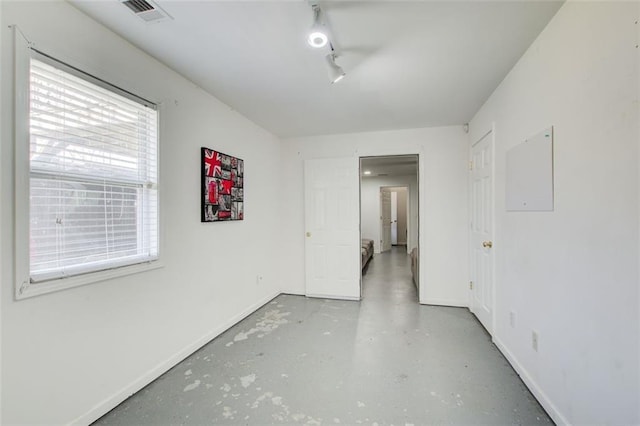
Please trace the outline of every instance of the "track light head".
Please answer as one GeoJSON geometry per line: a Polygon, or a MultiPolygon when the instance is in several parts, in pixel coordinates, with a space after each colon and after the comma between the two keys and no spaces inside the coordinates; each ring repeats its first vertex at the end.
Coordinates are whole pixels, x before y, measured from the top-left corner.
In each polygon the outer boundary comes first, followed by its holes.
{"type": "Polygon", "coordinates": [[[326,34],[320,31],[314,31],[309,34],[307,41],[310,46],[316,48],[321,48],[327,45],[328,41],[328,38],[326,34]]]}
{"type": "Polygon", "coordinates": [[[308,36],[307,41],[309,45],[315,48],[321,48],[327,45],[328,41],[328,36],[326,27],[322,24],[321,19],[321,11],[318,5],[312,6],[314,14],[314,20],[308,36]]]}
{"type": "Polygon", "coordinates": [[[329,78],[332,84],[336,83],[344,78],[346,74],[342,68],[335,63],[335,53],[331,53],[325,56],[329,68],[328,72],[329,78]]]}

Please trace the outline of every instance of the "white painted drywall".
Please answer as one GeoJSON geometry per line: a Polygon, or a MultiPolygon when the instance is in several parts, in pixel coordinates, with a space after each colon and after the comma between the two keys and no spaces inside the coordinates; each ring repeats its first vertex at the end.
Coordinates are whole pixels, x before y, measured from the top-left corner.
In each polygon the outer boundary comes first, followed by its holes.
{"type": "Polygon", "coordinates": [[[2,302],[0,306],[2,329],[2,424],[87,424],[278,292],[277,261],[272,247],[280,224],[278,211],[283,194],[279,188],[280,141],[238,114],[208,94],[64,2],[2,2],[1,96],[0,209],[2,302]],[[8,24],[16,24],[42,50],[68,60],[101,77],[149,99],[161,102],[160,193],[162,230],[161,257],[164,267],[153,271],[19,301],[13,301],[13,222],[12,61],[12,36],[8,24]],[[245,221],[207,224],[200,224],[200,146],[212,147],[246,160],[245,221]],[[264,277],[258,285],[256,275],[264,277]]]}
{"type": "MultiPolygon", "coordinates": [[[[361,233],[362,237],[374,240],[374,253],[380,253],[381,228],[381,220],[380,187],[391,187],[405,185],[409,188],[410,203],[410,213],[407,218],[409,231],[408,236],[407,252],[409,253],[413,247],[416,247],[418,242],[418,180],[417,175],[413,176],[398,176],[376,177],[365,178],[361,179],[361,233]]],[[[403,212],[406,214],[406,195],[404,199],[405,203],[403,212]]],[[[401,209],[400,204],[398,207],[398,214],[400,215],[401,209]]]]}
{"type": "Polygon", "coordinates": [[[467,176],[468,152],[467,137],[460,126],[346,134],[289,139],[283,141],[281,192],[287,195],[287,208],[282,213],[283,225],[279,240],[282,284],[285,292],[304,295],[304,222],[302,213],[304,209],[303,188],[303,160],[309,158],[325,158],[347,156],[361,157],[387,155],[419,154],[419,215],[420,245],[423,255],[420,259],[420,289],[421,303],[468,306],[468,241],[467,176]]]}
{"type": "MultiPolygon", "coordinates": [[[[637,119],[637,133],[636,138],[638,147],[637,152],[638,155],[637,164],[640,164],[640,54],[636,54],[636,71],[637,75],[636,78],[637,90],[635,99],[637,119]]],[[[640,49],[640,2],[637,2],[636,18],[635,22],[636,30],[636,49],[640,49]]],[[[637,189],[638,199],[638,223],[640,223],[640,172],[637,173],[638,185],[637,189]]],[[[636,397],[636,406],[640,408],[640,390],[636,397]]],[[[637,309],[636,318],[637,323],[640,324],[640,309],[637,309]]],[[[640,307],[640,291],[638,291],[637,298],[638,304],[636,305],[640,307]]],[[[638,251],[638,264],[640,269],[640,248],[638,251]]],[[[640,358],[639,356],[637,361],[638,365],[638,370],[640,370],[640,358]]],[[[638,238],[640,242],[640,226],[638,226],[638,238]]],[[[637,416],[640,417],[640,412],[637,416]]]]}
{"type": "MultiPolygon", "coordinates": [[[[2,421],[2,395],[3,393],[1,384],[2,372],[2,334],[1,330],[2,326],[2,305],[3,293],[1,289],[10,284],[5,282],[3,278],[2,267],[2,261],[0,261],[0,424],[2,421]]],[[[3,40],[5,37],[5,32],[0,29],[0,59],[3,54],[3,40]]],[[[4,103],[0,101],[0,120],[2,120],[3,115],[2,115],[4,103]]],[[[0,208],[0,227],[5,223],[2,218],[3,214],[2,208],[0,208]]],[[[2,183],[3,179],[2,173],[0,171],[0,194],[3,187],[2,183]]],[[[4,134],[0,129],[0,147],[2,146],[2,141],[4,138],[4,134]]],[[[3,244],[0,243],[0,259],[3,259],[2,253],[3,249],[3,244]]],[[[3,8],[0,6],[0,25],[2,22],[3,8]]],[[[2,66],[0,66],[0,82],[4,81],[3,80],[2,66]]],[[[2,149],[0,148],[0,164],[2,164],[2,149]]],[[[4,235],[0,229],[0,238],[4,237],[4,235]]]]}
{"type": "Polygon", "coordinates": [[[638,142],[640,137],[638,113],[639,74],[637,40],[638,2],[567,2],[472,120],[470,140],[475,140],[495,122],[496,158],[496,308],[495,340],[557,423],[622,425],[640,423],[639,280],[639,219],[638,142]],[[508,149],[550,125],[554,126],[554,173],[555,207],[554,212],[505,212],[505,156],[508,149]],[[532,329],[539,334],[539,352],[532,350],[532,329]],[[509,326],[509,311],[516,312],[515,328],[509,326]]]}

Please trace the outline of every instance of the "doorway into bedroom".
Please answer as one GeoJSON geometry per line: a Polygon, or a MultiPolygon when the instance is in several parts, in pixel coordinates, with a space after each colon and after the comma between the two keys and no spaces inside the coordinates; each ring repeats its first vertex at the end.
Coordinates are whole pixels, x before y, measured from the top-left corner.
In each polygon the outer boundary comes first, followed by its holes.
{"type": "Polygon", "coordinates": [[[419,202],[418,155],[400,155],[394,156],[362,157],[360,161],[360,209],[361,255],[361,299],[381,298],[387,300],[391,298],[396,302],[418,303],[418,256],[418,210],[419,202]]]}

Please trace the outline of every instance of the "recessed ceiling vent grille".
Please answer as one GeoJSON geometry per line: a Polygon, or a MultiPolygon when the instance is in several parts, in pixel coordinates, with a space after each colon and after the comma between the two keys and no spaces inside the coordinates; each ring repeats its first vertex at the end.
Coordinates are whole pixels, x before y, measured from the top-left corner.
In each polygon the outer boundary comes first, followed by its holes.
{"type": "Polygon", "coordinates": [[[152,23],[170,19],[172,19],[170,15],[169,15],[156,4],[148,0],[121,0],[121,2],[137,16],[146,22],[152,23]]]}

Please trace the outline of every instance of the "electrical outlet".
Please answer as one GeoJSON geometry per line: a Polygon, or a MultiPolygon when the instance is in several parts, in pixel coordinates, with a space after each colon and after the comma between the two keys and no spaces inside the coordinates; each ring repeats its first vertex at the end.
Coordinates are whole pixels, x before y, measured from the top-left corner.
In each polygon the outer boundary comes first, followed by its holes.
{"type": "Polygon", "coordinates": [[[515,328],[516,319],[516,315],[514,311],[510,311],[509,318],[510,327],[515,328]]]}
{"type": "Polygon", "coordinates": [[[536,331],[532,331],[532,346],[533,350],[537,352],[538,350],[538,341],[539,337],[537,332],[536,331]]]}
{"type": "Polygon", "coordinates": [[[256,277],[256,285],[260,285],[262,283],[263,277],[264,276],[258,275],[256,277]]]}

